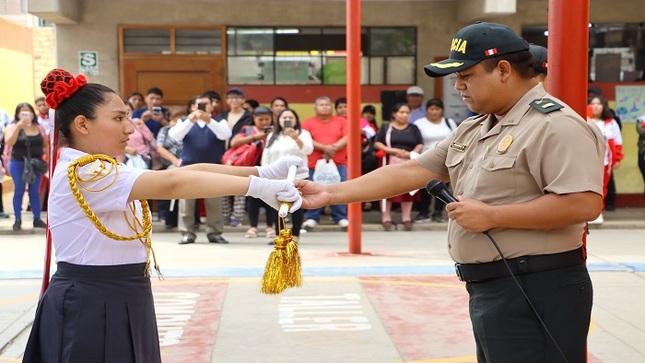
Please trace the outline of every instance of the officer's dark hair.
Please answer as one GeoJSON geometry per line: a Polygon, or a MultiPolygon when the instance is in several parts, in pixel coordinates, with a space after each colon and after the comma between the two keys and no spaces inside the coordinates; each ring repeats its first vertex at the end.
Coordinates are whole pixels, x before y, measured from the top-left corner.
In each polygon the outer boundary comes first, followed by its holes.
{"type": "Polygon", "coordinates": [[[149,88],[146,94],[147,95],[153,94],[161,96],[163,99],[164,95],[163,92],[160,88],[156,87],[149,88]]]}
{"type": "Polygon", "coordinates": [[[92,121],[96,119],[97,115],[96,110],[109,102],[109,98],[111,94],[117,94],[114,90],[104,85],[93,83],[88,83],[80,88],[68,98],[59,103],[58,107],[55,114],[55,122],[61,132],[68,142],[72,142],[71,126],[74,120],[77,116],[81,115],[92,121]]]}
{"type": "Polygon", "coordinates": [[[501,55],[485,59],[481,63],[487,72],[492,72],[500,61],[505,60],[509,62],[514,70],[519,74],[521,78],[528,79],[533,78],[533,57],[529,50],[514,53],[501,55]]]}

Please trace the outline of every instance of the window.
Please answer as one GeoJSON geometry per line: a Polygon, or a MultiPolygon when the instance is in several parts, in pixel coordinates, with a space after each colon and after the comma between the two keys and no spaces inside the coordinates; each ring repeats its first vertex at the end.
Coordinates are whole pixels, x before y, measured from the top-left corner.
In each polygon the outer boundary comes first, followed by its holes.
{"type": "Polygon", "coordinates": [[[123,35],[124,53],[170,54],[222,54],[222,30],[218,28],[180,28],[176,27],[154,28],[123,28],[123,35]]]}
{"type": "MultiPolygon", "coordinates": [[[[228,84],[266,84],[270,85],[305,84],[337,85],[346,83],[346,37],[345,28],[292,27],[288,28],[231,28],[227,30],[228,84]]],[[[361,65],[362,69],[361,84],[409,84],[415,82],[416,66],[416,28],[363,28],[361,37],[362,53],[361,65]]]]}
{"type": "MultiPolygon", "coordinates": [[[[589,80],[597,82],[613,82],[642,80],[645,75],[645,25],[641,23],[624,23],[620,24],[589,24],[589,80]]],[[[530,26],[523,28],[522,35],[527,41],[547,47],[547,26],[530,26]]]]}

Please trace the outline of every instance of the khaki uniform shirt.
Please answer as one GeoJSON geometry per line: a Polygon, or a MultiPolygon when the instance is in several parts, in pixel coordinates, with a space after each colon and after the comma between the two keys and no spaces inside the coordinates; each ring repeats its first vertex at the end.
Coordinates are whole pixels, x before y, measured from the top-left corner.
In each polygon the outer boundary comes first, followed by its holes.
{"type": "MultiPolygon", "coordinates": [[[[433,172],[450,176],[454,195],[469,199],[476,199],[491,205],[504,205],[528,202],[549,193],[564,194],[590,191],[602,195],[603,161],[605,143],[597,127],[587,122],[565,104],[546,93],[542,85],[538,84],[521,98],[500,122],[491,128],[496,118],[491,115],[481,115],[467,119],[449,136],[436,146],[415,159],[424,167],[433,172]],[[565,107],[548,113],[543,113],[530,106],[531,101],[548,98],[565,107]]],[[[507,259],[525,255],[550,254],[573,250],[581,246],[584,222],[557,229],[520,229],[498,228],[491,230],[490,234],[494,237],[507,259]]],[[[496,250],[484,234],[468,232],[451,219],[448,229],[448,246],[451,257],[458,263],[483,263],[501,259],[496,250]]]]}

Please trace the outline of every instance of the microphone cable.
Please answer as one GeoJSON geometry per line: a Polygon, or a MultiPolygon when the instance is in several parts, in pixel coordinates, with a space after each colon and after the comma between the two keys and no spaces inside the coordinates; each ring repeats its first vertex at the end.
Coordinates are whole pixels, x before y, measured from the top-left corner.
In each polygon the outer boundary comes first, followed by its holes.
{"type": "MultiPolygon", "coordinates": [[[[493,244],[515,284],[519,289],[536,317],[555,346],[566,363],[570,362],[561,348],[558,344],[537,310],[510,267],[507,260],[496,241],[487,230],[481,233],[483,233],[493,244]]],[[[453,202],[458,202],[454,196],[449,192],[446,184],[442,180],[434,179],[427,182],[426,189],[429,193],[447,204],[453,202]]]]}

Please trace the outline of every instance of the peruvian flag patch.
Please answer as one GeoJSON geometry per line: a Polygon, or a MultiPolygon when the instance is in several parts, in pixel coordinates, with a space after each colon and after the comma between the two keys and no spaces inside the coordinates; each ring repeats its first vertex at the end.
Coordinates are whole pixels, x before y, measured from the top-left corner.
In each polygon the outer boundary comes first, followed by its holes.
{"type": "Polygon", "coordinates": [[[493,49],[489,49],[484,52],[486,56],[489,56],[494,55],[498,53],[498,50],[495,48],[491,48],[493,49]]]}

